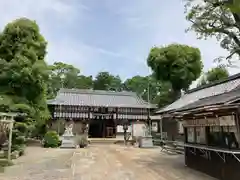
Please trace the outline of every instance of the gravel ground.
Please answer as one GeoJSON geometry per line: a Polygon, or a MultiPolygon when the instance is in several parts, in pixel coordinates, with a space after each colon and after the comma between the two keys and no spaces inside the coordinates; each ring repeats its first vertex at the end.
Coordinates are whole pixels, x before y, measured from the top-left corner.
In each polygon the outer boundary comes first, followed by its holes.
{"type": "Polygon", "coordinates": [[[33,148],[28,148],[27,154],[16,161],[14,166],[7,168],[4,174],[0,174],[0,180],[213,180],[213,179],[205,175],[190,169],[184,166],[182,155],[168,155],[164,153],[161,153],[159,148],[149,149],[142,149],[131,147],[125,147],[118,145],[92,145],[84,149],[45,149],[37,147],[33,148]]]}

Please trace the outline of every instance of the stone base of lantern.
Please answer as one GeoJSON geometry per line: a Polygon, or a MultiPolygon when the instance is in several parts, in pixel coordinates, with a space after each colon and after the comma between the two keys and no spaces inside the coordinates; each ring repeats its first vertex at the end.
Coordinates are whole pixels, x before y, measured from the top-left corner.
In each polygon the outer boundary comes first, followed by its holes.
{"type": "Polygon", "coordinates": [[[154,147],[153,143],[153,139],[152,136],[143,136],[145,137],[141,137],[139,144],[139,147],[142,148],[153,148],[154,147]]]}
{"type": "Polygon", "coordinates": [[[76,146],[74,136],[62,136],[61,141],[62,139],[62,143],[60,147],[63,148],[76,148],[76,146]]]}

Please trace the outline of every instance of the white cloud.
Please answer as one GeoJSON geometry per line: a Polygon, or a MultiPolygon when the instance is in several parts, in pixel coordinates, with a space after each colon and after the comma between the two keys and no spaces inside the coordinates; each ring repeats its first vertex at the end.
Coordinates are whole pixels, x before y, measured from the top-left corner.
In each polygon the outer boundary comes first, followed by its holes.
{"type": "Polygon", "coordinates": [[[8,1],[0,0],[0,28],[3,29],[6,24],[17,18],[26,17],[30,19],[36,20],[40,28],[41,32],[44,36],[48,43],[48,51],[47,60],[50,64],[54,61],[61,61],[69,63],[79,64],[83,64],[83,60],[84,61],[92,57],[92,54],[87,51],[77,43],[77,42],[71,35],[64,32],[64,28],[74,26],[77,18],[78,22],[78,26],[81,26],[81,20],[84,20],[83,16],[85,12],[89,10],[87,7],[80,4],[79,5],[75,4],[72,0],[67,1],[59,0],[42,0],[38,1],[28,0],[10,0],[8,1]]]}
{"type": "MultiPolygon", "coordinates": [[[[137,32],[143,36],[149,36],[149,43],[145,45],[149,45],[149,49],[144,46],[145,50],[138,53],[144,55],[142,56],[147,58],[148,50],[154,45],[159,46],[166,45],[172,43],[177,43],[186,44],[197,47],[201,50],[204,67],[205,71],[217,64],[213,62],[216,57],[222,56],[226,56],[227,52],[220,47],[216,39],[198,40],[196,36],[193,32],[185,33],[185,29],[190,25],[185,19],[184,10],[184,3],[177,1],[179,0],[165,1],[151,0],[147,1],[143,0],[133,0],[125,6],[121,6],[116,11],[113,7],[109,7],[110,10],[121,16],[126,25],[127,28],[132,29],[137,33],[137,32]]],[[[231,73],[234,73],[238,70],[230,68],[231,73]]],[[[142,63],[145,63],[145,59],[142,57],[142,63]]],[[[111,4],[114,6],[114,3],[111,4]]]]}
{"type": "MultiPolygon", "coordinates": [[[[37,1],[31,0],[0,0],[0,30],[4,25],[13,20],[20,17],[26,17],[37,21],[40,27],[42,33],[48,42],[48,51],[47,60],[49,64],[55,61],[61,61],[73,64],[82,70],[83,72],[88,71],[98,71],[104,68],[110,61],[115,62],[121,60],[130,67],[120,66],[112,69],[109,71],[122,71],[125,76],[134,75],[134,73],[143,74],[147,74],[146,58],[152,45],[159,45],[168,44],[174,42],[183,43],[199,47],[202,52],[206,70],[214,66],[213,59],[225,53],[219,46],[215,40],[201,41],[197,39],[194,33],[186,34],[184,31],[188,24],[184,21],[183,8],[178,6],[183,4],[177,0],[168,1],[150,0],[134,0],[130,1],[126,0],[102,0],[100,8],[97,4],[98,0],[93,1],[90,7],[84,5],[80,2],[90,2],[81,0],[41,0],[37,1]],[[120,21],[118,23],[122,25],[116,41],[115,40],[115,34],[104,34],[108,40],[113,37],[113,47],[106,43],[109,41],[99,43],[99,39],[96,39],[97,44],[86,33],[91,27],[91,22],[102,24],[109,24],[110,33],[113,22],[102,22],[106,16],[99,18],[96,12],[102,15],[106,9],[112,16],[116,15],[120,21]],[[123,39],[127,42],[120,42],[124,45],[118,45],[118,39],[123,39]],[[138,68],[131,68],[137,63],[138,68]],[[111,50],[102,46],[111,47],[111,50]],[[134,36],[133,41],[129,39],[134,36]],[[76,30],[78,34],[76,38],[76,30]],[[104,46],[94,45],[100,44],[104,46]]],[[[95,39],[102,35],[97,29],[92,31],[95,39]]],[[[236,68],[230,72],[238,72],[236,68]]]]}
{"type": "Polygon", "coordinates": [[[21,17],[26,17],[37,20],[38,22],[43,24],[47,24],[53,20],[60,18],[64,21],[65,21],[69,19],[72,19],[67,17],[67,15],[75,17],[74,16],[75,13],[76,15],[76,10],[74,6],[71,6],[71,3],[66,3],[66,1],[52,0],[43,0],[39,1],[25,0],[20,1],[18,0],[13,0],[5,1],[1,0],[0,3],[0,14],[1,12],[0,20],[0,24],[1,26],[5,24],[14,19],[21,17]]]}
{"type": "Polygon", "coordinates": [[[56,61],[60,61],[68,63],[73,64],[82,70],[89,69],[89,64],[98,64],[95,62],[98,55],[106,55],[115,58],[115,57],[128,58],[128,57],[123,55],[122,53],[110,51],[106,49],[101,48],[86,44],[81,42],[81,39],[76,39],[75,35],[70,34],[64,29],[70,30],[77,26],[78,29],[81,29],[82,24],[87,18],[87,13],[91,11],[90,7],[85,6],[79,2],[72,0],[65,1],[63,0],[40,0],[42,1],[24,0],[21,1],[17,0],[12,0],[6,1],[0,0],[0,27],[1,29],[8,23],[16,18],[25,17],[36,20],[40,28],[41,32],[44,36],[48,43],[48,49],[47,60],[50,64],[56,61]]]}

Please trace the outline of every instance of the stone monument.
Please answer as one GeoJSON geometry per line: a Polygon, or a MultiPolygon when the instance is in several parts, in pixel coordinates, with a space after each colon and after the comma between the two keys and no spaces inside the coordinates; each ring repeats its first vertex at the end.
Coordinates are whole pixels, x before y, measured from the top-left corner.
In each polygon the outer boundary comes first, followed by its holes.
{"type": "Polygon", "coordinates": [[[151,133],[150,134],[151,129],[148,127],[144,127],[143,131],[145,132],[142,138],[141,137],[140,146],[138,147],[145,148],[150,148],[154,147],[153,144],[153,139],[151,133]]]}
{"type": "Polygon", "coordinates": [[[73,128],[73,124],[68,125],[70,126],[66,126],[64,134],[61,136],[62,144],[61,143],[61,148],[74,148],[76,147],[74,137],[72,130],[73,128]]]}

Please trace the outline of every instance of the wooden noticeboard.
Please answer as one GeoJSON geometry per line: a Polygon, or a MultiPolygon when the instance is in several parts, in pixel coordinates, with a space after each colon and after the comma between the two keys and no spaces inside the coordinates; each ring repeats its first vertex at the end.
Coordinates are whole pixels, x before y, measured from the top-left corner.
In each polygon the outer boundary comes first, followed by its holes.
{"type": "Polygon", "coordinates": [[[224,116],[213,118],[204,118],[200,119],[186,120],[183,121],[183,125],[184,127],[193,126],[234,126],[236,125],[235,120],[235,119],[234,115],[230,115],[228,116],[224,116]]]}

